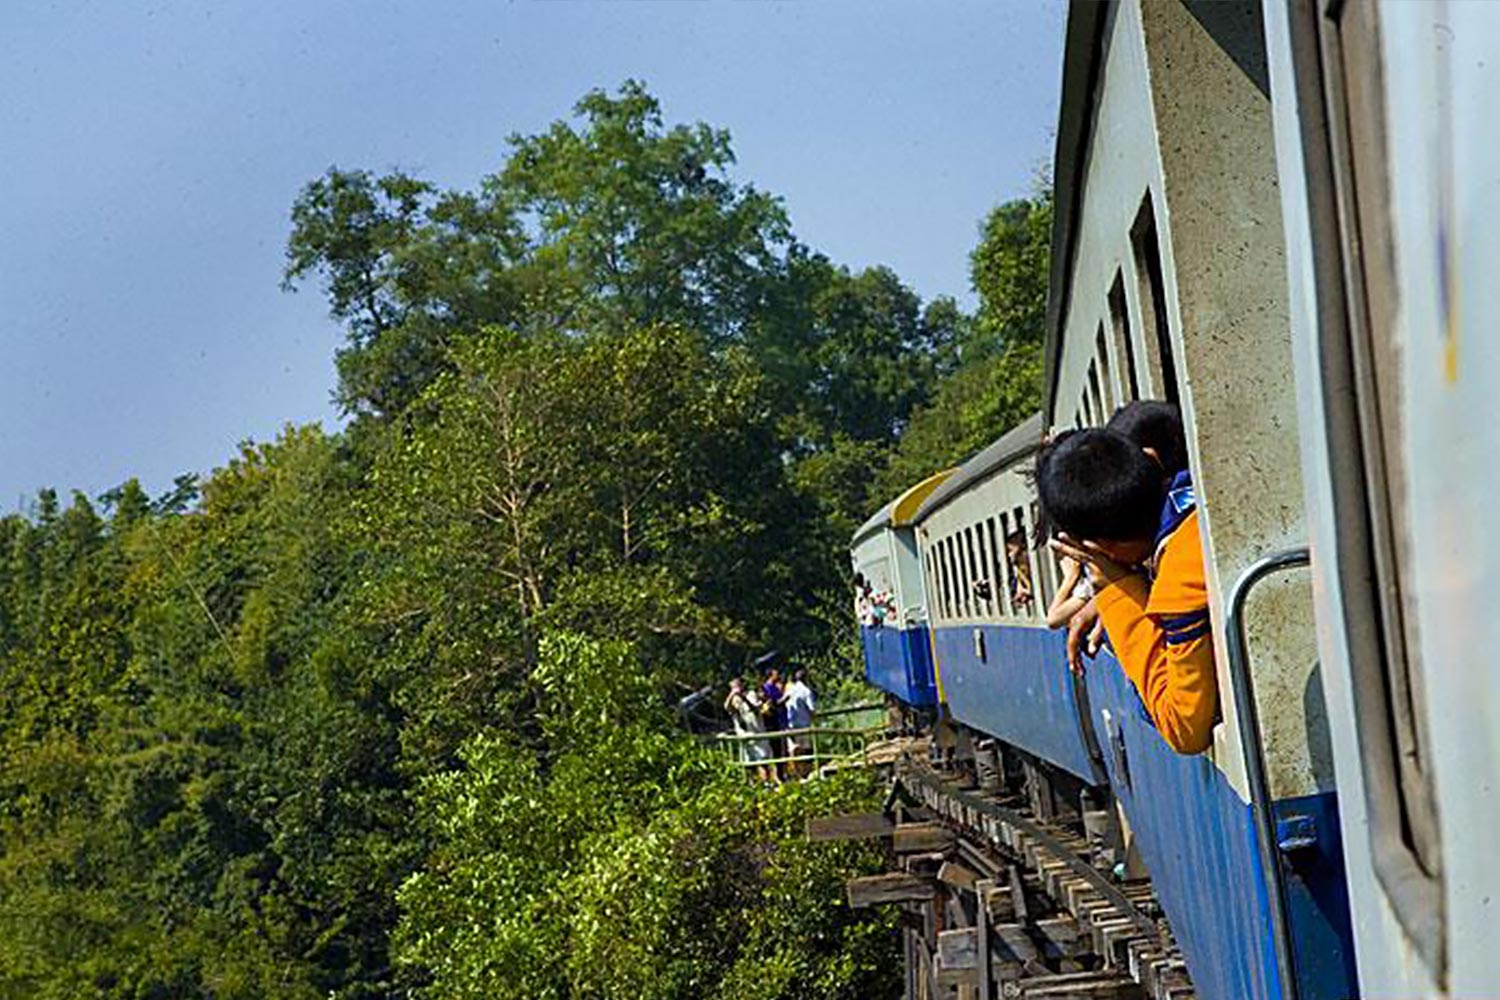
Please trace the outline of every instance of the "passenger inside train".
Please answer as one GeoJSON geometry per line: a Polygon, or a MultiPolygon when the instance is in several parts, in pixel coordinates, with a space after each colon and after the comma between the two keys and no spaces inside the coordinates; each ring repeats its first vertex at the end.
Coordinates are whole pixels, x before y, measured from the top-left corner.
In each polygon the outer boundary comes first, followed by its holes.
{"type": "Polygon", "coordinates": [[[1133,404],[1118,413],[1110,428],[1066,432],[1045,446],[1038,455],[1036,481],[1041,505],[1060,535],[1050,544],[1058,554],[1087,566],[1096,605],[1117,656],[1163,738],[1176,752],[1198,754],[1209,747],[1217,709],[1217,686],[1196,506],[1174,410],[1164,404],[1133,404]],[[1119,430],[1120,426],[1156,443],[1146,447],[1119,430]],[[1171,430],[1176,427],[1175,451],[1171,430]]]}
{"type": "Polygon", "coordinates": [[[1006,554],[1009,565],[1009,587],[1012,604],[1018,608],[1031,606],[1033,599],[1033,587],[1024,531],[1015,530],[1005,537],[1006,554]]]}

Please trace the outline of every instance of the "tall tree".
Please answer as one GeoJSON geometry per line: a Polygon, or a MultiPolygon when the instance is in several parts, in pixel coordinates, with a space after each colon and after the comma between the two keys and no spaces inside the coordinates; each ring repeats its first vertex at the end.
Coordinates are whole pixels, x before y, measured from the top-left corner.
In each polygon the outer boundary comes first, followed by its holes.
{"type": "Polygon", "coordinates": [[[961,339],[956,371],[939,385],[931,402],[917,409],[888,466],[881,472],[876,497],[887,498],[939,470],[959,463],[1034,412],[1042,404],[1042,344],[1044,340],[1049,273],[1052,203],[1049,189],[1034,197],[1005,202],[990,212],[981,228],[981,241],[970,256],[971,282],[980,302],[976,317],[961,339]]]}

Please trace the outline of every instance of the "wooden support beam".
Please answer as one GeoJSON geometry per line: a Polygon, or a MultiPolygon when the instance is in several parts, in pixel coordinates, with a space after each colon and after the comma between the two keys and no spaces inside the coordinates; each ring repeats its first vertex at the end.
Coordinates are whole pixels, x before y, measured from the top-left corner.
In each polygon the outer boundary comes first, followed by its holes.
{"type": "Polygon", "coordinates": [[[939,823],[910,823],[896,826],[893,832],[893,849],[897,854],[945,851],[952,847],[956,838],[954,832],[949,828],[939,823]]]}
{"type": "Polygon", "coordinates": [[[1015,865],[1009,865],[1010,894],[1015,920],[1024,923],[1028,918],[1028,909],[1024,889],[1024,885],[1019,867],[1015,865]]]}
{"type": "MultiPolygon", "coordinates": [[[[987,965],[991,954],[991,922],[988,897],[995,887],[993,880],[978,880],[974,884],[978,904],[976,908],[976,938],[978,954],[984,956],[987,965]]],[[[993,1000],[993,974],[979,974],[978,979],[977,1000],[993,1000]]]]}
{"type": "Polygon", "coordinates": [[[937,960],[941,969],[977,969],[979,962],[978,937],[977,928],[962,928],[942,931],[938,934],[937,947],[937,960]]]}
{"type": "Polygon", "coordinates": [[[1016,989],[1009,991],[1004,995],[1022,1000],[1144,1000],[1146,995],[1139,984],[1118,974],[1103,972],[1084,972],[1031,977],[1009,985],[1016,989]]]}
{"type": "Polygon", "coordinates": [[[1004,960],[1024,962],[1034,960],[1040,957],[1040,951],[1023,924],[1016,923],[998,923],[990,927],[990,944],[995,954],[1004,960]]]}
{"type": "Polygon", "coordinates": [[[809,841],[828,841],[870,839],[890,836],[897,825],[884,813],[862,813],[814,818],[807,819],[806,836],[809,841]]]}
{"type": "Polygon", "coordinates": [[[1041,941],[1044,953],[1050,958],[1070,958],[1091,952],[1089,934],[1081,929],[1076,920],[1068,916],[1058,916],[1038,919],[1032,925],[1035,936],[1041,941]]]}
{"type": "Polygon", "coordinates": [[[955,862],[945,862],[940,868],[937,874],[939,881],[955,888],[972,891],[979,880],[978,874],[970,868],[955,862]]]}
{"type": "Polygon", "coordinates": [[[910,902],[930,902],[936,896],[937,888],[933,878],[905,873],[891,873],[882,875],[860,877],[849,880],[845,885],[850,906],[857,908],[891,903],[910,902]]]}

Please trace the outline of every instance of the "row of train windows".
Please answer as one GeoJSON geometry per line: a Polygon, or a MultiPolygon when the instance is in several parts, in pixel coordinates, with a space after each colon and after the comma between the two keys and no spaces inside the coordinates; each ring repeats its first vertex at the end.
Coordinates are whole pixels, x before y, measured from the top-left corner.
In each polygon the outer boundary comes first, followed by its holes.
{"type": "Polygon", "coordinates": [[[1030,543],[1031,525],[1036,522],[1036,503],[1032,503],[1029,518],[1025,509],[1019,506],[961,529],[933,543],[927,550],[925,568],[932,590],[937,619],[946,621],[969,618],[993,618],[1006,617],[1043,619],[1055,585],[1055,571],[1050,553],[1033,549],[1030,543]],[[1007,544],[1019,532],[1020,545],[1007,544]]]}
{"type": "MultiPolygon", "coordinates": [[[[1073,422],[1074,427],[1102,426],[1120,405],[1143,396],[1130,320],[1123,270],[1117,270],[1108,297],[1109,326],[1100,322],[1073,422]]],[[[1130,231],[1130,239],[1142,319],[1149,391],[1176,404],[1178,398],[1177,381],[1166,317],[1165,290],[1160,249],[1151,197],[1148,191],[1130,231]]]]}

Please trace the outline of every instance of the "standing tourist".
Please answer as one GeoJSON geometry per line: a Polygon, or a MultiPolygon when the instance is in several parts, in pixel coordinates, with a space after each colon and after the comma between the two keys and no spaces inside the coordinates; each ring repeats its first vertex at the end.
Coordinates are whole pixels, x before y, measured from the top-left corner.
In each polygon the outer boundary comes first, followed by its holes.
{"type": "MultiPolygon", "coordinates": [[[[785,705],[788,727],[794,731],[812,728],[816,706],[814,693],[807,683],[806,669],[796,668],[792,682],[785,691],[785,705]]],[[[801,733],[789,737],[791,755],[798,757],[811,757],[813,746],[811,733],[801,733]]],[[[816,762],[810,761],[796,761],[792,766],[794,777],[809,772],[816,762]]]]}
{"type": "MultiPolygon", "coordinates": [[[[747,689],[741,678],[737,677],[731,681],[729,694],[724,704],[725,710],[731,717],[736,735],[745,736],[765,733],[761,712],[761,698],[752,687],[747,689]]],[[[774,771],[769,765],[761,763],[769,760],[771,756],[770,744],[766,739],[739,740],[741,759],[748,765],[754,765],[754,771],[762,780],[775,781],[774,771]]]]}

